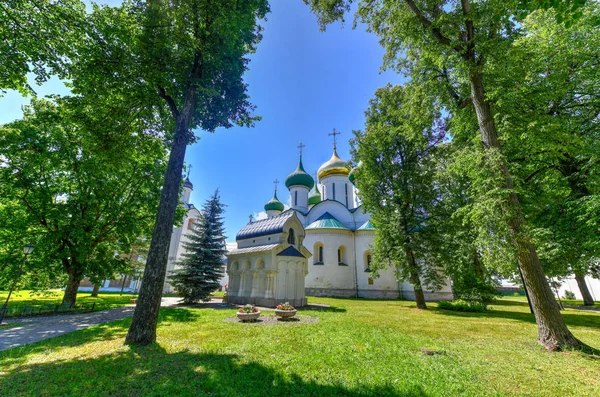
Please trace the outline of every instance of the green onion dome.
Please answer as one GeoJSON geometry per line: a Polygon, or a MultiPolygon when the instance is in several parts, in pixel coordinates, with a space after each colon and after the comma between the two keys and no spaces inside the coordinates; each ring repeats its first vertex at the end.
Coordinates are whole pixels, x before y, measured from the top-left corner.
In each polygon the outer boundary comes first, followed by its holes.
{"type": "Polygon", "coordinates": [[[356,174],[355,173],[356,169],[361,166],[362,162],[361,160],[356,167],[352,168],[348,176],[349,181],[354,185],[355,185],[356,174]]]}
{"type": "Polygon", "coordinates": [[[312,177],[304,170],[301,156],[299,162],[297,169],[286,178],[285,183],[286,187],[289,188],[296,185],[304,186],[311,190],[314,185],[314,181],[312,177]]]}
{"type": "Polygon", "coordinates": [[[280,212],[284,210],[284,205],[278,199],[275,191],[273,198],[266,203],[264,207],[265,212],[266,211],[278,211],[280,212]]]}
{"type": "Polygon", "coordinates": [[[330,175],[349,175],[350,169],[348,163],[339,158],[335,148],[330,160],[325,163],[319,168],[318,173],[319,181],[326,177],[330,175]]]}
{"type": "Polygon", "coordinates": [[[319,203],[320,201],[321,203],[321,194],[318,188],[318,184],[315,184],[315,187],[312,193],[309,195],[308,202],[309,205],[314,205],[319,203]]]}

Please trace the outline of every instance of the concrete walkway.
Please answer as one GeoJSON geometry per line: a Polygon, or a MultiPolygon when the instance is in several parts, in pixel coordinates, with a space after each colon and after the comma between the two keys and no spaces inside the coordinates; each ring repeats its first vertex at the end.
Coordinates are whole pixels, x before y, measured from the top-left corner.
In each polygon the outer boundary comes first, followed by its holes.
{"type": "MultiPolygon", "coordinates": [[[[28,318],[6,320],[4,324],[23,324],[18,326],[0,330],[0,351],[54,337],[78,330],[133,316],[135,306],[131,305],[114,309],[90,313],[28,318]]],[[[167,297],[162,299],[161,306],[166,307],[175,306],[180,298],[167,297]]]]}

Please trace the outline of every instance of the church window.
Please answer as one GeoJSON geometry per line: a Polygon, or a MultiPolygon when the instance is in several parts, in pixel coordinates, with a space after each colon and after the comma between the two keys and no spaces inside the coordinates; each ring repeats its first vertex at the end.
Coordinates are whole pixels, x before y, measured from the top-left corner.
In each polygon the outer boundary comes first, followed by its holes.
{"type": "Polygon", "coordinates": [[[370,265],[371,265],[372,257],[370,253],[368,251],[365,255],[365,272],[371,272],[370,265]]]}
{"type": "Polygon", "coordinates": [[[319,242],[317,242],[316,244],[315,242],[313,253],[314,253],[313,260],[313,264],[316,265],[323,265],[323,244],[319,242]]]}
{"type": "Polygon", "coordinates": [[[372,277],[369,277],[368,279],[368,283],[369,285],[373,285],[374,281],[372,277]]]}
{"type": "Polygon", "coordinates": [[[188,229],[192,229],[194,225],[195,219],[191,218],[190,218],[188,222],[188,229]]]}
{"type": "Polygon", "coordinates": [[[287,242],[290,244],[295,244],[295,241],[294,230],[290,228],[289,230],[287,242]]]}
{"type": "Polygon", "coordinates": [[[346,184],[344,184],[345,188],[345,204],[347,208],[348,206],[348,185],[346,184]]]}
{"type": "Polygon", "coordinates": [[[333,200],[337,199],[336,198],[335,182],[334,184],[333,182],[332,186],[332,190],[333,200]]]}
{"type": "Polygon", "coordinates": [[[340,246],[338,249],[338,265],[343,266],[349,266],[347,265],[346,256],[346,250],[344,246],[340,246]]]}
{"type": "Polygon", "coordinates": [[[298,192],[296,189],[294,197],[294,206],[297,206],[298,204],[298,192]]]}

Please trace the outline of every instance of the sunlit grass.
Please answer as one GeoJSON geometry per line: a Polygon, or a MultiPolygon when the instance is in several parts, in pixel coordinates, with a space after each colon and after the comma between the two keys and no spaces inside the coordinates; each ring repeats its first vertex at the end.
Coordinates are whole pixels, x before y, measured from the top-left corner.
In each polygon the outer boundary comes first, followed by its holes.
{"type": "MultiPolygon", "coordinates": [[[[41,308],[46,309],[50,306],[55,305],[60,305],[63,297],[63,291],[57,290],[52,290],[42,293],[35,293],[31,291],[18,291],[13,293],[10,298],[8,306],[10,316],[11,308],[17,308],[21,309],[25,307],[30,308],[41,308]]],[[[95,302],[94,310],[104,310],[119,307],[130,304],[130,299],[136,296],[134,295],[125,293],[121,295],[117,293],[99,293],[97,297],[92,297],[90,292],[80,292],[77,296],[77,306],[91,307],[95,302]]],[[[3,304],[9,292],[4,291],[0,291],[0,302],[3,304]]]]}
{"type": "MultiPolygon", "coordinates": [[[[600,360],[576,352],[548,353],[536,343],[536,326],[525,302],[504,299],[492,305],[495,310],[485,313],[460,313],[437,310],[434,303],[428,311],[417,310],[413,302],[310,298],[308,302],[332,305],[328,310],[302,310],[298,315],[319,317],[319,323],[254,325],[222,321],[235,315],[234,309],[162,309],[157,344],[140,348],[124,347],[123,340],[130,320],[123,320],[0,353],[0,395],[107,395],[130,396],[153,395],[315,395],[406,395],[555,395],[590,396],[599,394],[600,360]],[[435,350],[442,354],[425,356],[420,348],[435,350]]],[[[600,314],[566,309],[563,316],[576,336],[592,346],[600,347],[600,314]]]]}

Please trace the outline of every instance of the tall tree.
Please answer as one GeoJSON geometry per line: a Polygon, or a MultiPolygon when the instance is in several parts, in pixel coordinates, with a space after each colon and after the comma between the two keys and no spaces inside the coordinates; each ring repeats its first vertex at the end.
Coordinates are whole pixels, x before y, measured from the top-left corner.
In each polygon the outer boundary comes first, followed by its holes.
{"type": "Polygon", "coordinates": [[[129,126],[122,119],[116,132],[108,120],[92,133],[88,127],[88,116],[91,110],[73,98],[54,101],[34,100],[31,106],[26,107],[23,119],[0,127],[0,176],[3,198],[10,199],[26,217],[28,224],[37,229],[36,256],[44,266],[35,270],[44,273],[65,274],[68,278],[62,304],[70,306],[75,304],[79,284],[84,276],[104,273],[121,264],[114,252],[127,248],[128,242],[151,228],[159,196],[160,177],[165,167],[165,150],[162,141],[143,128],[142,122],[132,115],[129,126]]]}
{"type": "Polygon", "coordinates": [[[526,216],[531,220],[534,234],[546,274],[550,276],[564,276],[574,273],[586,304],[593,305],[593,300],[585,282],[585,276],[591,272],[591,265],[600,254],[600,149],[597,143],[600,138],[600,90],[599,86],[600,42],[596,20],[600,12],[600,6],[594,2],[582,8],[578,23],[568,28],[555,22],[555,13],[551,10],[530,14],[521,23],[527,33],[515,41],[509,50],[509,56],[495,60],[494,70],[503,70],[495,76],[490,95],[497,99],[498,111],[504,115],[501,123],[507,156],[513,165],[513,171],[523,182],[523,200],[526,216]]]}
{"type": "Polygon", "coordinates": [[[205,202],[199,218],[194,225],[190,233],[186,235],[188,241],[183,244],[187,252],[183,255],[184,259],[178,264],[179,268],[173,271],[169,278],[172,284],[185,303],[194,303],[199,301],[210,302],[210,294],[220,287],[220,280],[224,274],[224,270],[226,249],[224,231],[224,223],[222,215],[224,211],[224,206],[220,201],[218,190],[205,202]]]}
{"type": "Polygon", "coordinates": [[[107,95],[117,97],[127,107],[146,113],[160,115],[170,146],[170,157],[163,184],[161,197],[139,298],[125,343],[146,345],[156,340],[156,328],[166,270],[170,238],[178,204],[179,188],[186,147],[196,139],[192,130],[199,129],[212,132],[219,127],[229,128],[235,124],[251,126],[256,119],[251,114],[253,107],[249,102],[243,75],[249,63],[248,54],[254,52],[261,37],[261,27],[257,24],[269,10],[267,0],[229,1],[207,0],[185,0],[181,1],[134,1],[119,7],[97,7],[90,18],[90,24],[95,28],[79,51],[80,57],[71,69],[74,92],[92,98],[107,95]]]}
{"type": "Polygon", "coordinates": [[[377,90],[366,114],[365,131],[356,131],[352,146],[354,160],[361,163],[357,170],[356,182],[364,209],[372,214],[372,219],[378,231],[375,238],[375,250],[372,271],[390,264],[395,268],[400,279],[408,280],[414,288],[417,308],[427,309],[423,291],[423,284],[437,286],[440,282],[439,270],[428,254],[430,210],[436,199],[433,177],[435,170],[433,158],[437,146],[443,141],[445,132],[439,114],[435,111],[430,99],[421,92],[415,92],[412,87],[389,86],[377,90]]]}
{"type": "MultiPolygon", "coordinates": [[[[460,105],[472,105],[477,124],[486,167],[492,171],[506,229],[531,299],[538,329],[538,341],[549,350],[580,348],[584,345],[574,337],[567,327],[555,301],[537,253],[526,227],[521,200],[515,189],[514,179],[503,151],[493,109],[494,101],[486,93],[489,60],[503,56],[518,30],[517,16],[544,5],[544,1],[516,2],[517,7],[524,9],[516,16],[515,8],[494,0],[475,2],[469,0],[453,1],[430,1],[408,0],[393,2],[378,2],[362,0],[358,8],[358,18],[381,38],[380,42],[386,49],[385,64],[411,73],[417,81],[425,66],[437,65],[443,72],[438,85],[453,91],[453,103],[447,102],[449,110],[456,109],[460,105]],[[453,79],[446,76],[452,76],[459,84],[459,90],[454,90],[453,79]]],[[[304,0],[311,5],[323,25],[342,18],[353,0],[304,0]]]]}

